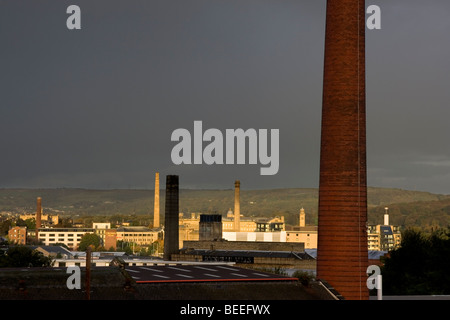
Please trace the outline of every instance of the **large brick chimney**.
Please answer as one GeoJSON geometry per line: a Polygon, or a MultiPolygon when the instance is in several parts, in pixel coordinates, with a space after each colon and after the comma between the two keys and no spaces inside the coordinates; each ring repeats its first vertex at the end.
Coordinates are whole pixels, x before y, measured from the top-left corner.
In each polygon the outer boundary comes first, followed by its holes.
{"type": "Polygon", "coordinates": [[[365,2],[361,0],[327,0],[324,69],[320,169],[317,268],[317,277],[326,281],[332,286],[346,299],[368,299],[367,278],[368,255],[366,223],[367,219],[366,148],[365,81],[365,2]]]}
{"type": "Polygon", "coordinates": [[[41,224],[42,206],[42,201],[41,197],[37,197],[37,201],[36,218],[35,217],[36,225],[36,230],[40,228],[41,228],[41,224]]]}

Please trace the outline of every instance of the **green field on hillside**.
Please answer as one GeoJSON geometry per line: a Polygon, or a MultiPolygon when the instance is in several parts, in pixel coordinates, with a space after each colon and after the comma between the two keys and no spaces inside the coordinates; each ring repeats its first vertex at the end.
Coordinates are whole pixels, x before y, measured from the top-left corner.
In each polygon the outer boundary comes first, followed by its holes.
{"type": "MultiPolygon", "coordinates": [[[[19,213],[33,213],[36,209],[36,198],[41,196],[44,213],[57,214],[66,217],[129,215],[152,215],[154,205],[153,190],[116,189],[110,190],[96,190],[62,188],[58,189],[0,189],[0,211],[19,213]]],[[[408,227],[414,226],[427,227],[436,226],[445,227],[450,225],[450,196],[423,192],[384,188],[368,188],[369,223],[374,224],[383,223],[384,206],[389,206],[390,218],[392,224],[408,227]]],[[[293,188],[289,189],[253,190],[241,190],[241,214],[248,216],[284,216],[288,224],[298,224],[298,212],[303,206],[307,215],[307,224],[315,225],[317,221],[318,189],[314,188],[293,188]]],[[[186,214],[195,213],[213,213],[225,215],[228,210],[234,208],[234,189],[220,190],[200,190],[180,189],[180,211],[186,214]]],[[[160,193],[161,214],[164,214],[164,189],[160,193]]]]}

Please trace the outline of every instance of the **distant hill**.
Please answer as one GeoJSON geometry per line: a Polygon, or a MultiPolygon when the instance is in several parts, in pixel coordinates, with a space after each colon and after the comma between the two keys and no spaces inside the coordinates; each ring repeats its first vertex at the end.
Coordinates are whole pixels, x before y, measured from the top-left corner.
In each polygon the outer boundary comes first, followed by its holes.
{"type": "MultiPolygon", "coordinates": [[[[36,198],[41,196],[44,213],[58,213],[63,216],[93,216],[128,215],[153,215],[153,190],[116,189],[110,190],[99,190],[60,188],[58,189],[0,189],[0,211],[33,213],[36,208],[36,198]]],[[[384,206],[389,206],[390,217],[392,224],[409,227],[414,226],[438,226],[445,227],[450,225],[450,196],[408,190],[368,187],[369,223],[374,224],[383,223],[384,206]]],[[[298,224],[298,212],[303,206],[307,214],[307,224],[317,224],[318,188],[291,188],[289,189],[254,190],[241,190],[241,213],[247,216],[284,216],[288,224],[298,224]]],[[[215,213],[225,215],[228,210],[234,208],[234,189],[220,190],[202,190],[180,189],[180,211],[188,215],[192,212],[203,213],[215,213]]],[[[164,190],[160,191],[161,214],[164,214],[164,190]]]]}

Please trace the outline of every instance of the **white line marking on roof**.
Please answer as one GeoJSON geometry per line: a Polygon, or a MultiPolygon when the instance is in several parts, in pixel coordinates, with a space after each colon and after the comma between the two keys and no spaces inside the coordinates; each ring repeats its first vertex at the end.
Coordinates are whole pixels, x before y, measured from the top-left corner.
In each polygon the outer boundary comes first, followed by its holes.
{"type": "Polygon", "coordinates": [[[241,274],[235,273],[230,273],[230,274],[242,277],[247,277],[249,276],[241,274]]]}
{"type": "Polygon", "coordinates": [[[153,276],[162,278],[166,278],[166,279],[170,277],[155,274],[153,274],[153,276]]]}
{"type": "Polygon", "coordinates": [[[141,269],[143,269],[151,271],[160,272],[164,272],[164,271],[156,269],[145,267],[141,267],[141,269]]]}
{"type": "Polygon", "coordinates": [[[139,272],[141,271],[136,270],[126,269],[126,271],[131,272],[141,273],[139,272]]]}
{"type": "Polygon", "coordinates": [[[181,274],[175,274],[178,276],[189,278],[194,278],[192,276],[181,274]]]}
{"type": "Polygon", "coordinates": [[[207,276],[219,278],[221,278],[221,276],[217,275],[209,274],[205,273],[204,275],[207,276]]]}
{"type": "Polygon", "coordinates": [[[260,276],[267,277],[270,275],[258,273],[252,273],[255,275],[260,276]]]}

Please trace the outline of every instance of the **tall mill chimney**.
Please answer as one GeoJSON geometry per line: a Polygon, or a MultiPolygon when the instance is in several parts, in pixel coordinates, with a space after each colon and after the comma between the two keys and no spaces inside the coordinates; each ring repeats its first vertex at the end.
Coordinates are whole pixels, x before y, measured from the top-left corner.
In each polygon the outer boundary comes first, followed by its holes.
{"type": "Polygon", "coordinates": [[[41,223],[42,205],[42,201],[41,197],[38,197],[37,200],[36,219],[35,217],[36,225],[36,232],[37,230],[37,229],[41,228],[41,223]]]}
{"type": "Polygon", "coordinates": [[[179,252],[179,177],[176,175],[167,175],[166,178],[165,211],[165,222],[164,229],[165,227],[164,244],[164,260],[171,260],[171,255],[179,252]]]}
{"type": "Polygon", "coordinates": [[[368,246],[366,225],[367,219],[366,145],[365,46],[365,0],[327,0],[324,63],[320,165],[317,267],[317,278],[325,280],[347,300],[366,300],[370,297],[367,286],[368,246]]]}
{"type": "Polygon", "coordinates": [[[236,232],[239,232],[240,230],[240,182],[241,181],[237,180],[235,182],[235,198],[234,217],[234,227],[236,232]]]}
{"type": "Polygon", "coordinates": [[[154,220],[153,227],[156,228],[160,227],[160,199],[159,194],[160,190],[159,183],[159,174],[158,171],[155,175],[155,182],[154,201],[154,220]]]}

